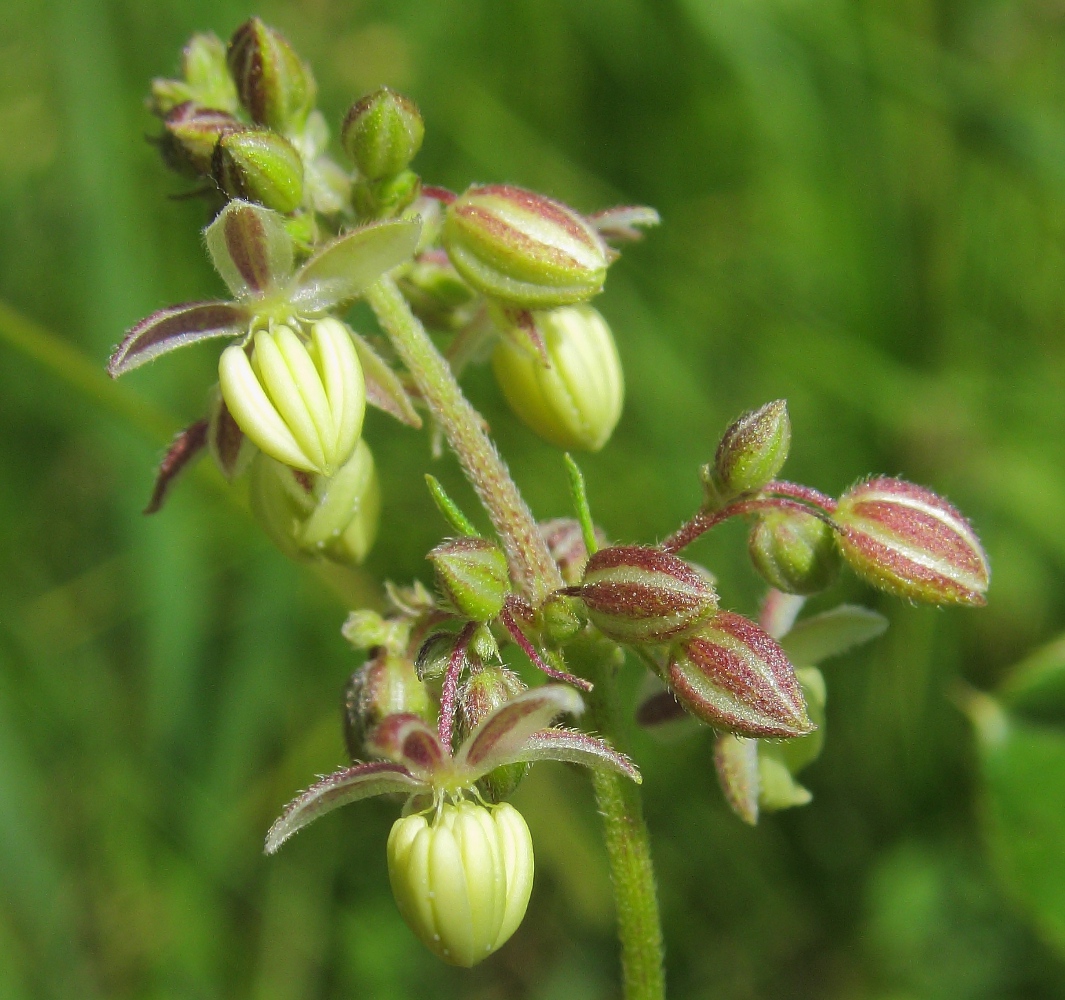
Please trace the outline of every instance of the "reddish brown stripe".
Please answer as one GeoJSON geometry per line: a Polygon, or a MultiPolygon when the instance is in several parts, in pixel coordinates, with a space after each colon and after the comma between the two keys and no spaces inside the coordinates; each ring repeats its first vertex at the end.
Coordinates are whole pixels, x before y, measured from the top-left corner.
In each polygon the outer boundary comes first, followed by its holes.
{"type": "Polygon", "coordinates": [[[257,213],[248,207],[230,211],[226,215],[224,234],[227,250],[234,264],[244,280],[253,290],[262,291],[270,284],[271,274],[267,250],[265,229],[257,213]]]}
{"type": "Polygon", "coordinates": [[[490,185],[476,189],[476,194],[490,195],[504,198],[516,206],[546,219],[562,228],[576,239],[592,249],[601,249],[598,241],[572,212],[560,203],[524,189],[507,185],[490,185]]]}
{"type": "Polygon", "coordinates": [[[584,575],[589,576],[601,570],[625,566],[629,566],[642,570],[666,574],[698,590],[709,590],[707,582],[691,565],[673,554],[647,546],[613,546],[598,551],[589,561],[584,575]]]}

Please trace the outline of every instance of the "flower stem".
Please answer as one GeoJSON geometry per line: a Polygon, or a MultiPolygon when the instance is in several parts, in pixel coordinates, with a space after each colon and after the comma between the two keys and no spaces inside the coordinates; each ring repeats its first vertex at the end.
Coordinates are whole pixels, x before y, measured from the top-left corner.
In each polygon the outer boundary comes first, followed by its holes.
{"type": "Polygon", "coordinates": [[[699,512],[661,543],[659,547],[670,553],[677,553],[692,543],[708,531],[731,517],[773,509],[805,513],[821,519],[831,526],[834,524],[824,511],[790,499],[775,497],[756,496],[738,499],[716,510],[704,510],[699,512]]]}
{"type": "Polygon", "coordinates": [[[535,607],[551,592],[563,586],[563,581],[529,509],[510,476],[505,464],[483,429],[481,419],[466,399],[452,372],[391,278],[385,276],[366,292],[366,297],[399,356],[411,374],[433,417],[440,425],[482,502],[504,547],[514,580],[524,597],[535,607]]]}

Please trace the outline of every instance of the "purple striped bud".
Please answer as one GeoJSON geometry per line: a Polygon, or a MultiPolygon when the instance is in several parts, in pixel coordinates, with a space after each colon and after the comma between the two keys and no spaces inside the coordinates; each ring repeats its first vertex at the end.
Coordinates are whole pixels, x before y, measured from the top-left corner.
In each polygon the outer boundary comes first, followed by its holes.
{"type": "Polygon", "coordinates": [[[804,736],[815,728],[808,715],[801,688],[792,665],[780,645],[756,624],[735,613],[720,611],[693,636],[671,650],[666,680],[676,697],[692,715],[720,730],[761,738],[804,736]]]}
{"type": "Polygon", "coordinates": [[[434,567],[441,590],[459,613],[475,621],[486,622],[496,617],[502,609],[504,601],[510,590],[509,572],[505,555],[499,547],[484,539],[469,537],[447,540],[432,550],[427,557],[434,567]]]}
{"type": "Polygon", "coordinates": [[[224,111],[201,107],[191,100],[174,107],[163,122],[164,132],[159,145],[164,159],[170,168],[181,172],[206,175],[211,172],[213,154],[220,139],[225,135],[247,128],[236,117],[224,111]]]}
{"type": "Polygon", "coordinates": [[[796,511],[778,510],[761,515],[753,525],[749,538],[749,553],[755,569],[772,586],[784,593],[806,595],[818,593],[832,584],[838,575],[841,560],[834,533],[829,525],[814,515],[796,511]]]}
{"type": "Polygon", "coordinates": [[[230,40],[227,52],[227,62],[241,102],[254,122],[281,132],[289,132],[302,126],[315,103],[316,85],[309,67],[301,60],[281,33],[254,17],[237,28],[230,40]]]}
{"type": "Polygon", "coordinates": [[[349,109],[341,128],[341,144],[364,178],[377,180],[398,174],[406,168],[420,149],[424,136],[424,123],[417,105],[410,99],[385,86],[362,98],[349,109]]]}
{"type": "Polygon", "coordinates": [[[858,484],[843,495],[834,514],[840,548],[847,563],[866,582],[897,596],[934,604],[985,605],[990,572],[986,554],[968,521],[951,505],[928,489],[897,479],[880,476],[858,484]]]}
{"type": "Polygon", "coordinates": [[[717,598],[713,587],[699,571],[678,557],[653,547],[632,545],[601,549],[588,561],[581,586],[576,591],[585,603],[592,623],[606,636],[614,641],[633,644],[670,642],[699,627],[717,609],[717,598]]]}
{"type": "Polygon", "coordinates": [[[728,501],[739,494],[760,489],[776,476],[785,461],[790,447],[791,431],[786,402],[778,400],[741,416],[727,428],[717,448],[714,465],[704,470],[704,480],[710,502],[716,506],[728,501]]]}
{"type": "Polygon", "coordinates": [[[609,261],[608,249],[596,230],[580,215],[563,204],[536,193],[508,185],[473,186],[449,206],[443,230],[443,243],[455,268],[477,291],[520,308],[547,309],[586,301],[602,290],[609,261]]]}
{"type": "Polygon", "coordinates": [[[358,670],[352,674],[344,695],[344,734],[347,747],[352,760],[364,759],[366,755],[365,740],[367,734],[389,715],[413,713],[429,722],[431,716],[431,706],[427,690],[417,674],[413,663],[405,657],[396,655],[382,646],[377,648],[374,655],[358,670]]]}
{"type": "Polygon", "coordinates": [[[290,213],[300,206],[303,197],[304,171],[302,159],[293,144],[275,132],[263,129],[232,131],[218,139],[212,158],[212,174],[220,189],[231,198],[255,202],[280,213],[290,213]]]}

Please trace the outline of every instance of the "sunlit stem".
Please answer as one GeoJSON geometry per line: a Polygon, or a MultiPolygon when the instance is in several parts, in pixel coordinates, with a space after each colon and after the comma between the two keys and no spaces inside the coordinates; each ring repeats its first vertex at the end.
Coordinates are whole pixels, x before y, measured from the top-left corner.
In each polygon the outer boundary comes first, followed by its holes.
{"type": "Polygon", "coordinates": [[[757,496],[738,499],[716,510],[702,510],[660,544],[660,548],[672,553],[678,552],[691,544],[709,530],[732,517],[768,510],[782,510],[800,512],[816,517],[833,526],[831,519],[824,511],[790,499],[774,497],[757,496]]]}

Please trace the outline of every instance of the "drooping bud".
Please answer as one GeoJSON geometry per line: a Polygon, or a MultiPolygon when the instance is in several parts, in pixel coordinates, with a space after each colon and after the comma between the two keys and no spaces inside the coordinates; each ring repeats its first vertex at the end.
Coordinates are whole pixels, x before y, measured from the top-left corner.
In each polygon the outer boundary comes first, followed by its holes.
{"type": "Polygon", "coordinates": [[[424,123],[417,105],[410,99],[385,86],[357,101],[348,111],[341,129],[341,141],[344,148],[363,176],[370,180],[377,180],[397,174],[405,170],[420,149],[424,136],[424,123]]]}
{"type": "Polygon", "coordinates": [[[760,489],[776,476],[786,459],[790,445],[791,429],[785,400],[778,400],[743,415],[729,426],[718,445],[713,466],[702,470],[709,503],[713,506],[720,506],[737,495],[760,489]]]}
{"type": "Polygon", "coordinates": [[[237,28],[230,41],[227,52],[227,62],[241,102],[254,122],[284,133],[299,129],[315,103],[316,85],[309,67],[300,59],[282,34],[266,25],[255,16],[237,28]]]}
{"type": "MultiPolygon", "coordinates": [[[[526,686],[515,673],[501,666],[487,665],[471,674],[459,693],[458,741],[463,742],[482,720],[505,703],[526,690],[526,686]]],[[[478,788],[489,802],[499,802],[511,794],[527,773],[529,765],[523,762],[497,767],[478,781],[478,788]]]]}
{"type": "Polygon", "coordinates": [[[286,139],[274,131],[259,129],[228,132],[219,139],[213,153],[212,172],[214,179],[223,192],[230,197],[255,202],[280,213],[290,213],[302,203],[304,170],[302,160],[296,148],[286,139]]]}
{"type": "Polygon", "coordinates": [[[770,585],[788,594],[810,595],[822,591],[832,584],[838,575],[841,560],[834,533],[827,523],[813,515],[790,510],[761,514],[751,529],[748,544],[750,557],[755,568],[770,585]]]}
{"type": "Polygon", "coordinates": [[[210,173],[215,148],[222,137],[230,133],[242,130],[246,127],[232,115],[224,111],[204,108],[191,101],[187,101],[173,108],[164,120],[164,132],[161,142],[161,150],[167,165],[176,170],[205,176],[210,173]]]}
{"type": "Polygon", "coordinates": [[[794,737],[810,733],[813,728],[794,669],[779,644],[754,623],[732,612],[719,611],[698,633],[671,650],[666,680],[680,702],[696,717],[718,729],[754,737],[794,737]]]}
{"type": "Polygon", "coordinates": [[[624,380],[620,361],[609,325],[592,306],[580,305],[534,313],[535,340],[543,346],[542,354],[527,333],[514,329],[499,339],[491,361],[498,382],[510,406],[525,424],[546,440],[562,448],[598,451],[605,445],[621,415],[624,396],[624,380]]]}
{"type": "Polygon", "coordinates": [[[352,760],[364,759],[366,755],[365,736],[388,715],[411,713],[431,722],[431,703],[425,686],[418,677],[413,662],[381,646],[364,665],[352,674],[344,695],[344,732],[346,744],[352,760]]]}
{"type": "Polygon", "coordinates": [[[609,259],[607,248],[594,228],[580,215],[559,202],[523,189],[506,185],[473,186],[449,206],[443,230],[443,243],[454,265],[473,287],[485,294],[521,308],[544,309],[586,301],[602,290],[609,259]]]}
{"type": "Polygon", "coordinates": [[[465,801],[457,805],[446,803],[433,815],[416,814],[396,820],[389,837],[387,849],[389,876],[396,903],[406,923],[428,949],[449,964],[471,968],[508,941],[523,919],[532,889],[534,863],[531,837],[521,813],[505,803],[488,808],[465,801]]]}
{"type": "Polygon", "coordinates": [[[589,560],[578,592],[586,606],[592,623],[607,637],[617,642],[630,644],[669,643],[693,631],[714,614],[717,607],[717,598],[713,586],[692,566],[676,556],[653,547],[631,545],[601,549],[589,560]]]}
{"type": "Polygon", "coordinates": [[[360,436],[366,400],[365,385],[359,360],[346,325],[328,317],[313,324],[309,343],[285,325],[254,334],[251,358],[243,345],[230,345],[220,357],[219,378],[222,394],[230,413],[245,434],[266,454],[293,468],[329,476],[349,459],[360,436]]]}
{"type": "Polygon", "coordinates": [[[153,113],[164,118],[180,104],[191,101],[203,108],[232,112],[237,111],[237,95],[227,67],[225,46],[215,35],[199,33],[193,35],[182,54],[182,80],[156,79],[152,81],[150,106],[153,113]]]}
{"type": "Polygon", "coordinates": [[[948,502],[925,488],[895,478],[879,477],[860,483],[844,493],[833,516],[838,532],[838,541],[846,562],[866,582],[897,596],[935,604],[985,605],[990,572],[986,554],[968,521],[948,502]]]}
{"type": "Polygon", "coordinates": [[[441,590],[459,613],[474,621],[487,622],[498,615],[510,590],[509,572],[505,555],[499,547],[489,541],[479,538],[458,538],[445,541],[432,550],[427,557],[434,567],[441,590]]]}
{"type": "Polygon", "coordinates": [[[345,565],[358,565],[364,560],[376,539],[381,505],[380,490],[372,454],[361,438],[348,461],[331,477],[311,476],[259,454],[252,464],[250,494],[252,510],[266,532],[280,549],[290,555],[321,556],[345,565]]]}

